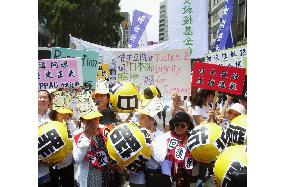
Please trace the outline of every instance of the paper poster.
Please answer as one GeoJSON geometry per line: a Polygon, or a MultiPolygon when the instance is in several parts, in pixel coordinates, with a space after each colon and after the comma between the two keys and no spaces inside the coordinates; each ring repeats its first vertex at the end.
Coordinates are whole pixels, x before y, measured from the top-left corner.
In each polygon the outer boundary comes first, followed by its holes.
{"type": "Polygon", "coordinates": [[[177,92],[180,96],[187,96],[191,95],[191,63],[190,58],[189,51],[185,49],[178,49],[180,50],[159,51],[153,52],[154,74],[154,84],[158,87],[161,92],[161,96],[171,96],[173,92],[177,92]]]}
{"type": "Polygon", "coordinates": [[[62,58],[68,58],[81,57],[82,61],[82,68],[83,82],[92,84],[92,89],[95,89],[96,81],[97,74],[98,64],[99,53],[95,51],[80,50],[76,49],[63,48],[55,47],[57,48],[52,48],[51,57],[51,58],[55,59],[62,58]]]}
{"type": "Polygon", "coordinates": [[[116,65],[116,81],[119,82],[131,82],[141,89],[143,89],[150,85],[154,83],[153,62],[153,57],[151,53],[147,52],[142,52],[138,51],[134,52],[130,51],[126,52],[122,51],[124,52],[116,52],[116,59],[115,57],[116,65]]]}
{"type": "Polygon", "coordinates": [[[227,50],[222,50],[211,53],[210,53],[206,56],[205,60],[207,63],[220,65],[225,66],[235,67],[242,68],[246,68],[247,64],[247,47],[245,44],[244,46],[240,46],[235,48],[225,49],[227,50]]]}
{"type": "Polygon", "coordinates": [[[246,69],[244,68],[240,68],[224,66],[217,65],[200,62],[196,62],[194,65],[193,71],[192,82],[192,86],[205,89],[214,90],[231,94],[240,95],[242,94],[245,77],[246,69]]]}
{"type": "Polygon", "coordinates": [[[65,58],[61,59],[47,59],[39,60],[38,63],[38,89],[40,90],[44,90],[58,88],[77,88],[82,85],[82,62],[81,58],[65,58]]]}
{"type": "Polygon", "coordinates": [[[109,81],[110,79],[110,65],[108,64],[98,64],[97,76],[97,80],[103,79],[104,80],[109,81]]]}

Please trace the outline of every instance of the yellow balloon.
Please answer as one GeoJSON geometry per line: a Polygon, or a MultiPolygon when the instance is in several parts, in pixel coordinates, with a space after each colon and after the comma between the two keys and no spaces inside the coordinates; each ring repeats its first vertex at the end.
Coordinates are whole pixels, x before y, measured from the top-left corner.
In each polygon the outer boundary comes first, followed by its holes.
{"type": "Polygon", "coordinates": [[[227,146],[227,142],[226,138],[225,133],[222,128],[215,123],[203,123],[203,124],[196,126],[191,132],[187,142],[187,146],[190,151],[190,152],[194,159],[200,162],[206,163],[210,163],[211,161],[215,160],[222,150],[227,146]]]}
{"type": "Polygon", "coordinates": [[[219,185],[220,186],[225,187],[226,185],[229,186],[232,172],[237,170],[239,171],[244,168],[247,167],[247,157],[246,146],[242,145],[236,145],[228,147],[218,156],[214,166],[214,171],[215,177],[219,185]]]}
{"type": "Polygon", "coordinates": [[[71,153],[72,149],[72,137],[68,136],[67,128],[66,123],[62,123],[57,121],[48,121],[38,127],[38,158],[39,160],[43,160],[50,163],[54,163],[62,161],[65,157],[71,153]]]}
{"type": "Polygon", "coordinates": [[[144,128],[139,128],[136,124],[132,123],[123,123],[111,130],[107,136],[107,148],[109,155],[113,160],[117,161],[119,166],[122,167],[127,166],[133,162],[135,160],[136,160],[142,156],[144,157],[142,158],[148,160],[150,157],[152,149],[151,144],[151,139],[149,131],[144,128]]]}
{"type": "Polygon", "coordinates": [[[115,110],[116,111],[119,113],[129,113],[133,111],[138,108],[138,102],[139,92],[137,88],[133,83],[129,82],[123,82],[119,83],[116,83],[112,88],[110,92],[110,102],[115,110]]]}
{"type": "Polygon", "coordinates": [[[227,135],[229,138],[229,143],[233,145],[246,145],[247,133],[246,131],[247,127],[247,115],[240,115],[232,120],[232,121],[228,126],[226,130],[227,135]]]}

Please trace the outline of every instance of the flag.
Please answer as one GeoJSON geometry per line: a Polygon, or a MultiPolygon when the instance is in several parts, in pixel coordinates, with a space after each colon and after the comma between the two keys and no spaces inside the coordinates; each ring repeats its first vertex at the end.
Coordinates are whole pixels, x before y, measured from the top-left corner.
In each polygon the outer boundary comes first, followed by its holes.
{"type": "Polygon", "coordinates": [[[152,16],[152,15],[146,13],[138,10],[135,10],[133,14],[133,18],[129,36],[128,45],[129,48],[136,48],[138,45],[138,43],[149,21],[152,16]]]}

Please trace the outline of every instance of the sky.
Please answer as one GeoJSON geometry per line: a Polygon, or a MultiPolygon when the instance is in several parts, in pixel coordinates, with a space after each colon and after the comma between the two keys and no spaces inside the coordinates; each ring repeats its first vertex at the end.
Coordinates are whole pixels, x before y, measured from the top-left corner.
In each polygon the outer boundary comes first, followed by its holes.
{"type": "Polygon", "coordinates": [[[160,2],[165,1],[163,0],[121,0],[120,2],[121,12],[129,12],[129,13],[131,17],[130,19],[132,20],[132,12],[136,9],[152,15],[152,16],[146,28],[147,40],[150,41],[158,42],[159,40],[159,8],[160,2]]]}

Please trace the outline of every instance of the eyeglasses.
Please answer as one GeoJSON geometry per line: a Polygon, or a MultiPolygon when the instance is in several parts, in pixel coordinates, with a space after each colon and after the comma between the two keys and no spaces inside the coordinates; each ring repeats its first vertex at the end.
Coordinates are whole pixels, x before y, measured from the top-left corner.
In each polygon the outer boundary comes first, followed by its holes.
{"type": "Polygon", "coordinates": [[[174,125],[175,127],[184,129],[186,127],[186,123],[182,122],[178,122],[174,123],[174,125]]]}

